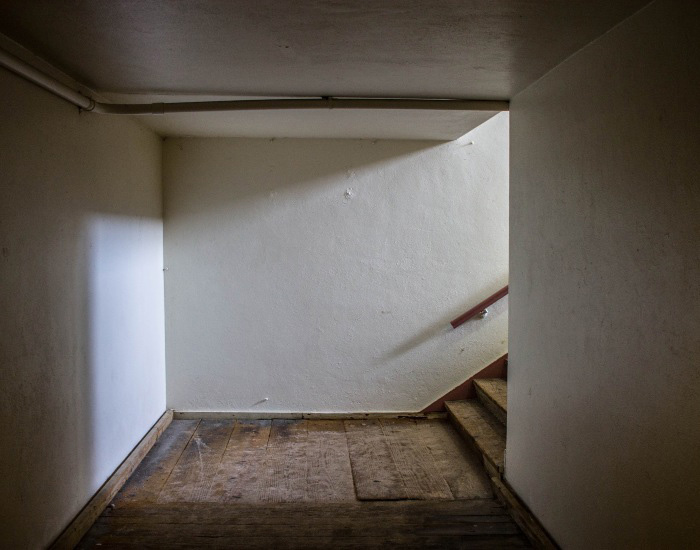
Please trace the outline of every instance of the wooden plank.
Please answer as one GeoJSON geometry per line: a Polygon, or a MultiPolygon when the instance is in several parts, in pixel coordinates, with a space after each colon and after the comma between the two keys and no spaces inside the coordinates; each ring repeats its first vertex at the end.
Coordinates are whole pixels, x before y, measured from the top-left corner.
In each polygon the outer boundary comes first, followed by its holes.
{"type": "Polygon", "coordinates": [[[405,485],[392,456],[387,439],[383,431],[379,420],[344,420],[354,485],[358,500],[399,500],[408,498],[405,485]]]}
{"type": "Polygon", "coordinates": [[[446,402],[446,407],[455,426],[458,430],[482,455],[486,463],[491,465],[497,472],[502,473],[504,469],[504,457],[506,442],[506,428],[476,400],[446,402]]]}
{"type": "Polygon", "coordinates": [[[108,504],[118,492],[157,440],[170,424],[173,417],[172,411],[168,409],[158,420],[122,463],[52,544],[49,548],[55,550],[72,549],[78,543],[108,504]]]}
{"type": "Polygon", "coordinates": [[[427,524],[418,516],[413,523],[404,522],[399,526],[386,517],[383,522],[374,520],[370,522],[358,520],[334,523],[318,524],[306,521],[302,521],[295,524],[225,524],[203,523],[142,523],[98,520],[103,525],[109,524],[108,531],[111,535],[136,537],[151,533],[164,533],[168,540],[177,541],[180,536],[213,537],[286,537],[305,536],[309,538],[333,536],[352,537],[385,538],[397,533],[427,536],[441,535],[466,537],[477,535],[512,535],[521,533],[513,522],[468,522],[448,524],[427,524]]]}
{"type": "Polygon", "coordinates": [[[494,499],[474,499],[469,500],[431,501],[412,500],[390,501],[375,500],[371,501],[357,501],[349,503],[318,503],[308,502],[286,503],[230,503],[196,502],[149,503],[137,507],[109,508],[104,511],[103,517],[137,517],[160,516],[174,520],[181,517],[183,522],[193,521],[187,518],[208,518],[214,521],[227,521],[233,518],[255,517],[270,521],[276,517],[294,517],[298,519],[306,517],[319,519],[344,515],[354,516],[401,515],[412,517],[419,515],[430,515],[445,517],[501,516],[507,513],[506,508],[494,499]]]}
{"type": "MultiPolygon", "coordinates": [[[[393,524],[413,526],[422,520],[426,525],[437,526],[456,526],[464,524],[489,523],[513,523],[513,518],[501,509],[501,515],[458,515],[451,513],[444,514],[430,511],[420,514],[409,515],[401,511],[386,510],[373,512],[365,511],[354,513],[345,509],[335,509],[335,515],[323,513],[311,513],[304,515],[298,511],[278,510],[274,513],[265,509],[255,509],[259,514],[254,514],[249,510],[244,510],[236,515],[229,513],[208,514],[204,511],[185,511],[180,514],[171,511],[167,512],[127,516],[123,515],[101,516],[99,520],[106,524],[168,524],[172,523],[256,526],[263,528],[267,526],[296,526],[302,523],[312,521],[317,526],[334,526],[338,528],[354,527],[358,521],[369,527],[381,527],[388,521],[393,524]]],[[[386,502],[403,502],[401,501],[382,501],[386,502]]]]}
{"type": "Polygon", "coordinates": [[[355,494],[346,435],[344,426],[342,421],[332,420],[307,420],[307,444],[306,500],[312,502],[355,502],[355,494]]]}
{"type": "Polygon", "coordinates": [[[213,477],[216,472],[234,426],[234,421],[219,421],[201,420],[194,434],[159,494],[158,502],[189,501],[199,501],[206,500],[213,477]]]}
{"type": "Polygon", "coordinates": [[[260,477],[264,470],[263,466],[271,429],[271,420],[237,420],[228,444],[208,492],[206,501],[219,502],[255,502],[261,500],[261,495],[260,491],[262,482],[260,477]]]}
{"type": "Polygon", "coordinates": [[[199,423],[197,420],[174,420],[154,445],[136,470],[112,502],[116,506],[120,506],[150,502],[156,502],[161,490],[187,445],[191,439],[199,423]]]}
{"type": "Polygon", "coordinates": [[[267,502],[293,502],[304,501],[306,494],[306,447],[307,437],[306,420],[297,420],[275,419],[272,423],[263,469],[260,479],[260,500],[267,502]]]}
{"type": "Polygon", "coordinates": [[[286,529],[293,530],[298,529],[297,534],[301,533],[300,525],[313,525],[318,531],[335,529],[349,533],[359,525],[375,532],[389,525],[404,532],[412,532],[420,526],[422,530],[433,533],[437,530],[468,530],[477,525],[481,526],[481,532],[518,533],[517,529],[510,515],[492,516],[411,515],[399,514],[392,512],[369,514],[353,514],[339,508],[334,516],[304,516],[294,513],[288,514],[283,511],[274,515],[264,512],[257,516],[247,513],[236,516],[232,515],[211,517],[206,514],[186,514],[181,517],[168,514],[145,516],[101,516],[99,521],[101,526],[148,525],[189,524],[237,527],[241,533],[248,531],[274,529],[280,531],[286,529]],[[500,524],[489,526],[485,524],[500,524]]]}
{"type": "Polygon", "coordinates": [[[225,535],[203,536],[179,533],[174,536],[170,535],[166,525],[161,530],[136,537],[132,534],[118,536],[106,534],[92,545],[79,546],[81,549],[94,548],[102,550],[111,548],[120,549],[156,550],[216,548],[255,550],[327,550],[331,548],[335,550],[358,550],[396,548],[404,550],[504,550],[531,548],[522,535],[475,535],[466,539],[462,536],[424,536],[393,533],[389,536],[378,536],[348,537],[340,535],[327,536],[274,536],[262,534],[255,536],[225,535]]]}
{"type": "Polygon", "coordinates": [[[329,413],[325,412],[317,413],[242,412],[200,411],[174,411],[174,419],[214,420],[237,419],[253,420],[294,419],[329,420],[359,420],[385,418],[446,418],[446,413],[442,411],[436,412],[383,412],[361,413],[329,413]]]}
{"type": "Polygon", "coordinates": [[[474,382],[477,395],[482,404],[503,424],[507,424],[507,384],[506,380],[500,379],[481,379],[474,382]]]}
{"type": "Polygon", "coordinates": [[[381,423],[382,429],[387,439],[394,462],[404,482],[408,498],[429,500],[442,499],[450,500],[454,498],[446,481],[440,473],[430,452],[423,441],[422,431],[418,429],[415,420],[407,419],[382,419],[381,423]]]}
{"type": "Polygon", "coordinates": [[[527,536],[536,548],[541,548],[547,550],[555,550],[559,548],[555,541],[547,532],[534,515],[529,509],[521,500],[508,484],[497,477],[493,477],[491,481],[499,498],[508,508],[513,518],[517,524],[527,536]]]}
{"type": "Polygon", "coordinates": [[[107,509],[78,548],[130,547],[157,548],[201,548],[205,547],[266,548],[384,548],[388,545],[404,548],[493,548],[529,547],[503,506],[491,499],[475,499],[463,501],[374,501],[347,503],[201,503],[170,503],[107,509]]]}
{"type": "Polygon", "coordinates": [[[527,547],[527,543],[501,505],[492,500],[477,499],[469,501],[380,501],[345,503],[266,503],[251,504],[189,503],[153,504],[139,508],[131,507],[106,511],[81,548],[118,546],[138,543],[144,548],[240,547],[247,548],[375,548],[390,546],[409,548],[497,548],[527,547]]]}
{"type": "Polygon", "coordinates": [[[415,422],[420,432],[423,444],[427,447],[434,460],[437,469],[447,483],[455,499],[472,499],[493,498],[493,494],[490,481],[484,469],[481,458],[457,433],[447,420],[426,420],[415,422]]]}

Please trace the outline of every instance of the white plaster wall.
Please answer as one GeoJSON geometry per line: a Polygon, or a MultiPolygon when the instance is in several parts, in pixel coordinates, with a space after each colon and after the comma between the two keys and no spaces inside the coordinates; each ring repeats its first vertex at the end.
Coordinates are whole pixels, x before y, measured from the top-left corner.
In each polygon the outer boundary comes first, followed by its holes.
{"type": "Polygon", "coordinates": [[[179,410],[286,412],[413,411],[422,408],[506,351],[507,300],[500,302],[485,321],[475,321],[452,332],[448,321],[507,283],[508,188],[508,114],[500,114],[456,142],[277,139],[166,139],[164,147],[166,296],[166,344],[168,367],[168,406],[179,410]]]}
{"type": "Polygon", "coordinates": [[[13,549],[46,547],[85,504],[165,410],[165,386],[162,256],[161,140],[133,120],[79,114],[74,107],[0,69],[0,350],[0,479],[0,547],[13,549]]]}
{"type": "Polygon", "coordinates": [[[700,13],[696,2],[658,0],[582,50],[513,99],[511,106],[511,278],[507,479],[564,548],[695,548],[700,540],[700,368],[700,186],[698,182],[700,58],[700,13]]]}

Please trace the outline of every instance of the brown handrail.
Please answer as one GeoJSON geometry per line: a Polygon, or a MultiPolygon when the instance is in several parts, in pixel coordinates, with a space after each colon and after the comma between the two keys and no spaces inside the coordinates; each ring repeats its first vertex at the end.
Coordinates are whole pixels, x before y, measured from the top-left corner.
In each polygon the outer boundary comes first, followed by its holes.
{"type": "Polygon", "coordinates": [[[504,287],[466,312],[450,322],[453,328],[456,328],[462,324],[476,316],[488,307],[508,294],[508,286],[504,287]]]}

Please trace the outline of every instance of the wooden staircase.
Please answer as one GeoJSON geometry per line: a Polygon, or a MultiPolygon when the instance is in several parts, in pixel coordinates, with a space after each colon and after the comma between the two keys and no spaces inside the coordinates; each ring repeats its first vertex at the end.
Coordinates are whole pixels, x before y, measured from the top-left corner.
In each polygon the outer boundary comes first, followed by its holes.
{"type": "Polygon", "coordinates": [[[466,439],[471,443],[482,456],[487,470],[491,476],[502,476],[504,469],[504,465],[506,441],[506,429],[507,407],[506,381],[502,379],[483,379],[474,381],[477,398],[461,401],[447,401],[445,405],[450,418],[455,426],[466,439]]]}
{"type": "Polygon", "coordinates": [[[482,378],[473,380],[476,398],[456,401],[446,401],[445,405],[449,418],[460,433],[481,456],[485,467],[490,477],[495,492],[499,498],[509,509],[513,518],[523,530],[536,548],[554,549],[558,547],[533,515],[510,487],[504,478],[507,416],[507,381],[502,378],[482,378]]]}

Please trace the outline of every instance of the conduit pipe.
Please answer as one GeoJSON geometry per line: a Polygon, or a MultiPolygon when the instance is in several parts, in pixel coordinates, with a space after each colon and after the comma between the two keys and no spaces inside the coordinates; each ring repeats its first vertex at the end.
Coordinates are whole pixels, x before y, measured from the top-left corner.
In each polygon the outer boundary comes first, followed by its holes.
{"type": "Polygon", "coordinates": [[[93,112],[104,114],[149,115],[158,114],[236,111],[315,109],[407,109],[491,111],[502,111],[508,108],[507,102],[478,100],[406,99],[380,98],[340,98],[322,97],[324,98],[245,100],[135,104],[115,104],[95,103],[93,112]]]}
{"type": "Polygon", "coordinates": [[[92,111],[96,105],[95,101],[83,95],[30,65],[5,51],[0,49],[0,66],[1,66],[73,104],[86,111],[92,111]]]}
{"type": "Polygon", "coordinates": [[[0,50],[0,65],[31,82],[75,105],[85,111],[102,114],[127,115],[154,115],[170,113],[186,113],[263,110],[324,109],[388,109],[488,111],[507,111],[509,107],[508,101],[487,100],[439,99],[363,98],[333,98],[329,97],[297,99],[238,100],[136,104],[112,104],[97,102],[83,95],[7,52],[0,50]]]}

